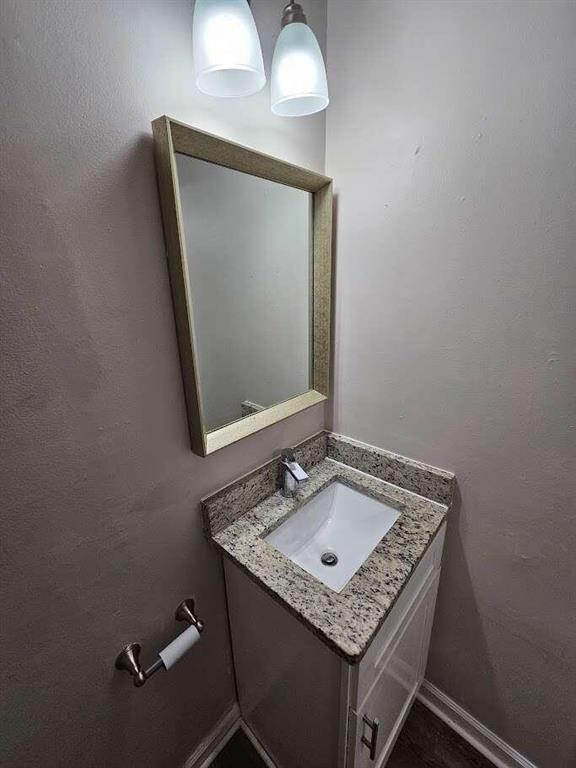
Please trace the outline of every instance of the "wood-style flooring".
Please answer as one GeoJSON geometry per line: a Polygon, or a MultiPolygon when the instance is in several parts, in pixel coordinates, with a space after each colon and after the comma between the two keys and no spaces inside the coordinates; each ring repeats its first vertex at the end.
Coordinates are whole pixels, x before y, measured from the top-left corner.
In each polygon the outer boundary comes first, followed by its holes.
{"type": "MultiPolygon", "coordinates": [[[[469,744],[417,700],[416,700],[385,768],[494,768],[493,764],[472,748],[469,744]]],[[[267,768],[243,731],[239,729],[212,763],[212,768],[267,768]]]]}
{"type": "Polygon", "coordinates": [[[386,768],[494,768],[493,764],[473,748],[461,737],[426,707],[417,700],[414,704],[396,743],[388,762],[386,768]]]}

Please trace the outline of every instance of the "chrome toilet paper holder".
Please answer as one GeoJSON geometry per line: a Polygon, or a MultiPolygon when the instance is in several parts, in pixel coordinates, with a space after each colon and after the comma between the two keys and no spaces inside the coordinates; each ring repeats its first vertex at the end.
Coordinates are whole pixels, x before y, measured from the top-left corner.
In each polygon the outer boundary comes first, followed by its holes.
{"type": "MultiPolygon", "coordinates": [[[[164,663],[160,657],[146,669],[142,668],[140,661],[141,646],[137,641],[126,645],[118,655],[115,661],[115,668],[119,670],[126,671],[131,675],[135,686],[140,687],[156,672],[160,669],[165,668],[164,663]]],[[[187,622],[189,626],[193,626],[197,629],[198,633],[202,633],[204,626],[204,622],[195,615],[195,604],[193,599],[189,598],[181,602],[177,608],[175,614],[175,620],[187,622]]]]}

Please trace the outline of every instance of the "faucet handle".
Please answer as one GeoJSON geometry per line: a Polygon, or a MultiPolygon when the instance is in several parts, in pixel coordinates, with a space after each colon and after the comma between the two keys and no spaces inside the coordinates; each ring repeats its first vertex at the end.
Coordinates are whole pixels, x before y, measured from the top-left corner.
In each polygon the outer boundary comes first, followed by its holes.
{"type": "Polygon", "coordinates": [[[287,470],[298,483],[301,483],[308,480],[309,478],[308,474],[305,471],[297,462],[290,462],[285,465],[287,470]]]}
{"type": "Polygon", "coordinates": [[[294,479],[299,483],[301,483],[308,480],[308,475],[302,467],[295,460],[293,451],[290,449],[286,449],[282,452],[281,463],[294,479]]]}

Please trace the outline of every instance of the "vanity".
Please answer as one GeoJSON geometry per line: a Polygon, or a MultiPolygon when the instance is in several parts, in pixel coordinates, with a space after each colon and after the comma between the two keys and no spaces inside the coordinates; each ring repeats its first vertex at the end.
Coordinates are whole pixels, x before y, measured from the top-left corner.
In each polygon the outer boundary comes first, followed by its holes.
{"type": "Polygon", "coordinates": [[[223,555],[236,678],[241,715],[278,768],[355,768],[384,765],[424,676],[439,579],[446,515],[451,502],[454,476],[449,473],[331,433],[322,433],[294,448],[294,458],[309,477],[290,498],[281,491],[285,469],[278,458],[202,501],[207,533],[223,555]]]}
{"type": "MultiPolygon", "coordinates": [[[[424,675],[438,585],[447,512],[452,500],[453,474],[341,436],[323,431],[203,500],[206,535],[223,555],[237,690],[242,718],[277,768],[361,768],[384,765],[424,675]]],[[[204,457],[328,399],[330,381],[332,248],[332,179],[161,116],[153,122],[157,171],[192,451],[204,457]]]]}

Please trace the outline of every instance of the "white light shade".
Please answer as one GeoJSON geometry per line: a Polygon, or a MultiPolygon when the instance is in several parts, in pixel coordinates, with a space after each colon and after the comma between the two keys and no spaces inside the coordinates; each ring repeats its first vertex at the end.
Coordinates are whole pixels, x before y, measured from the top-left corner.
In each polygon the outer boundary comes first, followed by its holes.
{"type": "Polygon", "coordinates": [[[250,8],[246,0],[196,0],[193,21],[193,47],[196,82],[198,89],[206,94],[219,97],[235,97],[251,95],[264,87],[266,79],[259,37],[250,8]]]}
{"type": "Polygon", "coordinates": [[[271,78],[271,104],[273,113],[280,116],[293,117],[308,115],[325,109],[329,103],[326,71],[321,51],[315,35],[306,23],[292,22],[283,27],[277,40],[273,56],[271,78]]]}

